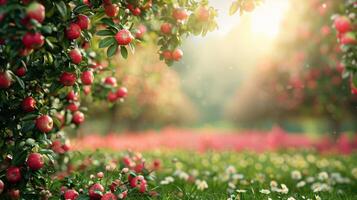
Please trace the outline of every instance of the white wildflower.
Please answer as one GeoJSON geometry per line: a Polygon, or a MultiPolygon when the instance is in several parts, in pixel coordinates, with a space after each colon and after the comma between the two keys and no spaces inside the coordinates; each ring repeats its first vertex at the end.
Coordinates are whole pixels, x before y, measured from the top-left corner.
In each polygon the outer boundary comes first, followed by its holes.
{"type": "Polygon", "coordinates": [[[305,181],[301,181],[297,183],[296,187],[299,188],[303,187],[307,184],[306,183],[305,181]]]}
{"type": "Polygon", "coordinates": [[[312,191],[316,193],[319,192],[325,192],[330,191],[333,189],[330,186],[324,183],[322,183],[316,182],[318,183],[314,183],[311,187],[311,189],[314,190],[312,191]]]}
{"type": "Polygon", "coordinates": [[[244,175],[242,174],[235,174],[231,177],[235,180],[240,180],[244,178],[244,175]]]}
{"type": "Polygon", "coordinates": [[[202,191],[208,188],[208,185],[206,181],[202,180],[199,180],[199,179],[195,181],[195,183],[197,187],[197,189],[202,191]]]}
{"type": "Polygon", "coordinates": [[[296,180],[300,180],[302,177],[302,176],[300,172],[301,171],[295,170],[291,172],[291,175],[292,179],[296,180]]]}
{"type": "Polygon", "coordinates": [[[281,189],[280,193],[287,194],[289,191],[288,187],[284,184],[281,184],[281,189]]]}
{"type": "Polygon", "coordinates": [[[316,195],[315,194],[315,199],[318,200],[322,200],[320,196],[316,195]]]}
{"type": "Polygon", "coordinates": [[[236,192],[239,193],[246,193],[247,191],[248,190],[241,189],[237,189],[236,192]]]}
{"type": "Polygon", "coordinates": [[[290,197],[286,200],[297,200],[293,197],[290,197]]]}
{"type": "Polygon", "coordinates": [[[315,181],[315,178],[313,177],[307,177],[306,180],[307,183],[311,183],[315,181]]]}
{"type": "Polygon", "coordinates": [[[270,194],[270,190],[266,189],[262,189],[261,188],[260,193],[265,194],[270,194]]]}
{"type": "Polygon", "coordinates": [[[232,174],[236,173],[236,171],[235,167],[230,165],[230,167],[229,165],[226,169],[226,173],[228,174],[232,174]]]}
{"type": "Polygon", "coordinates": [[[327,178],[329,177],[327,172],[320,172],[318,175],[318,179],[322,181],[329,179],[327,178]]]}

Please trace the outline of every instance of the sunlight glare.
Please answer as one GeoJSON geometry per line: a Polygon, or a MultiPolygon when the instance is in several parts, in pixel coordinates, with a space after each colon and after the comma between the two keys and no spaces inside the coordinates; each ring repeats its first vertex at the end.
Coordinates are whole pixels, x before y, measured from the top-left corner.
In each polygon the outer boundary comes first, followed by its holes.
{"type": "Polygon", "coordinates": [[[274,38],[278,35],[283,18],[285,15],[289,5],[289,0],[265,0],[260,6],[256,8],[256,9],[251,15],[251,26],[253,33],[266,37],[268,37],[272,39],[274,38]]]}

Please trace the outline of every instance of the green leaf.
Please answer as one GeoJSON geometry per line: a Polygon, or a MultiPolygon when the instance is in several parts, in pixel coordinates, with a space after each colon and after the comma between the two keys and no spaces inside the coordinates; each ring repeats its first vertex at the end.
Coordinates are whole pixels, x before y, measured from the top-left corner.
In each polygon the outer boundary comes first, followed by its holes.
{"type": "Polygon", "coordinates": [[[109,26],[118,30],[118,28],[115,24],[112,19],[107,18],[103,18],[101,21],[105,24],[109,26]]]}
{"type": "Polygon", "coordinates": [[[235,2],[233,2],[231,6],[229,11],[229,15],[233,15],[234,14],[238,11],[239,7],[239,2],[237,1],[235,2]]]}
{"type": "Polygon", "coordinates": [[[128,52],[126,48],[127,47],[121,46],[121,54],[123,58],[127,59],[128,55],[128,52]]]}
{"type": "Polygon", "coordinates": [[[99,42],[99,48],[104,48],[109,46],[117,42],[116,41],[114,38],[115,37],[108,37],[106,38],[105,38],[99,42]]]}
{"type": "Polygon", "coordinates": [[[67,15],[67,9],[66,4],[62,1],[58,2],[56,2],[56,7],[63,19],[66,19],[67,15]]]}
{"type": "Polygon", "coordinates": [[[81,5],[80,5],[74,8],[73,11],[75,13],[83,13],[90,10],[89,7],[85,4],[81,5]]]}
{"type": "Polygon", "coordinates": [[[109,30],[101,30],[97,32],[96,35],[101,36],[112,36],[116,34],[113,32],[114,31],[109,30]]]}
{"type": "Polygon", "coordinates": [[[107,50],[107,55],[108,57],[112,57],[116,53],[118,48],[118,45],[119,44],[115,43],[114,44],[110,46],[107,50]]]}
{"type": "Polygon", "coordinates": [[[17,82],[18,82],[22,89],[25,89],[25,85],[22,79],[15,75],[14,76],[15,78],[17,82]]]}

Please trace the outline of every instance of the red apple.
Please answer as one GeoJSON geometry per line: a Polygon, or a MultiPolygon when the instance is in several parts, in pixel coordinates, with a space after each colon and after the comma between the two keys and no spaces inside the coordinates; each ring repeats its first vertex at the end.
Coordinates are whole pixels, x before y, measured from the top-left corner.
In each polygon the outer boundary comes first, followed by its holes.
{"type": "Polygon", "coordinates": [[[50,132],[53,128],[53,121],[51,117],[47,115],[42,115],[36,119],[36,124],[35,124],[37,129],[42,132],[46,133],[50,132]]]}
{"type": "Polygon", "coordinates": [[[75,83],[77,78],[75,74],[73,73],[67,72],[63,72],[60,77],[60,83],[64,85],[65,86],[73,86],[75,83]]]}
{"type": "Polygon", "coordinates": [[[105,84],[108,85],[115,87],[117,86],[117,79],[114,77],[106,77],[104,81],[105,84]]]}
{"type": "Polygon", "coordinates": [[[6,89],[10,87],[12,83],[12,79],[10,73],[7,71],[3,72],[0,72],[0,89],[6,89]]]}
{"type": "Polygon", "coordinates": [[[126,87],[121,87],[117,90],[116,94],[118,98],[123,98],[127,96],[128,91],[126,87]]]}
{"type": "Polygon", "coordinates": [[[188,14],[186,10],[182,8],[175,8],[172,15],[173,15],[174,18],[178,21],[182,21],[187,19],[188,18],[188,14]]]}
{"type": "Polygon", "coordinates": [[[66,108],[72,112],[74,112],[78,110],[79,108],[79,103],[70,103],[66,108]]]}
{"type": "Polygon", "coordinates": [[[69,101],[78,101],[78,94],[76,93],[72,90],[67,94],[66,99],[69,101]]]}
{"type": "Polygon", "coordinates": [[[90,187],[88,193],[89,191],[89,196],[91,200],[97,200],[101,199],[102,195],[103,197],[103,192],[105,191],[103,186],[101,184],[97,183],[94,184],[90,187]]]}
{"type": "Polygon", "coordinates": [[[22,67],[17,68],[15,72],[16,75],[20,77],[22,77],[26,75],[26,71],[27,71],[25,67],[22,66],[22,67]]]}
{"type": "Polygon", "coordinates": [[[73,115],[72,122],[77,125],[78,125],[84,122],[85,118],[83,113],[79,111],[76,111],[73,115]]]}
{"type": "Polygon", "coordinates": [[[41,4],[35,1],[28,6],[27,11],[27,16],[29,19],[33,19],[39,21],[37,22],[42,23],[44,21],[45,17],[45,7],[41,4]]]}
{"type": "Polygon", "coordinates": [[[201,6],[197,8],[195,14],[198,20],[204,22],[208,21],[210,16],[210,12],[209,9],[203,6],[201,6]]]}
{"type": "Polygon", "coordinates": [[[16,200],[20,199],[20,190],[16,189],[11,189],[8,194],[9,194],[11,200],[16,200]]]}
{"type": "Polygon", "coordinates": [[[44,159],[42,155],[38,153],[31,153],[28,157],[27,159],[27,163],[28,167],[32,170],[38,170],[42,168],[43,168],[44,164],[44,159]]]}
{"type": "Polygon", "coordinates": [[[6,5],[7,4],[7,0],[0,0],[0,5],[6,5]]]}
{"type": "Polygon", "coordinates": [[[21,106],[23,111],[28,112],[33,112],[36,108],[36,100],[32,97],[27,97],[22,101],[21,106]]]}
{"type": "Polygon", "coordinates": [[[80,26],[74,23],[71,23],[69,27],[66,30],[66,37],[70,40],[74,40],[80,37],[81,33],[81,29],[80,26]]]}
{"type": "Polygon", "coordinates": [[[114,4],[105,4],[104,7],[105,12],[108,17],[113,17],[117,16],[118,12],[119,12],[119,8],[118,5],[114,4]]]}
{"type": "Polygon", "coordinates": [[[352,27],[351,22],[349,18],[345,16],[338,16],[334,21],[334,25],[336,29],[339,33],[345,33],[351,30],[352,27]]]}
{"type": "Polygon", "coordinates": [[[80,49],[75,48],[77,49],[72,49],[69,53],[69,55],[71,59],[72,63],[77,64],[79,64],[82,60],[82,55],[80,51],[78,50],[80,49]]]}
{"type": "Polygon", "coordinates": [[[5,187],[4,183],[1,179],[0,182],[0,193],[1,195],[4,190],[4,186],[5,187]]]}
{"type": "Polygon", "coordinates": [[[183,57],[183,53],[182,50],[178,49],[175,49],[172,53],[172,59],[176,61],[182,60],[180,59],[183,57]]]}
{"type": "Polygon", "coordinates": [[[163,56],[165,60],[172,60],[172,52],[168,50],[164,50],[162,53],[162,57],[163,56]]]}
{"type": "Polygon", "coordinates": [[[42,34],[37,32],[35,33],[28,32],[23,36],[22,41],[23,45],[28,49],[37,49],[43,46],[44,42],[44,38],[42,34]]]}
{"type": "Polygon", "coordinates": [[[171,34],[172,32],[172,25],[169,23],[166,22],[162,24],[160,28],[160,29],[163,34],[171,34]]]}
{"type": "Polygon", "coordinates": [[[125,29],[123,29],[119,31],[115,36],[115,38],[119,45],[127,45],[133,40],[133,36],[132,36],[131,32],[125,29]]]}
{"type": "Polygon", "coordinates": [[[346,32],[348,33],[344,33],[340,39],[340,43],[344,45],[355,44],[356,42],[356,38],[355,34],[351,32],[346,32]]]}
{"type": "Polygon", "coordinates": [[[76,22],[79,27],[83,30],[85,30],[89,28],[90,26],[90,20],[88,16],[81,14],[80,13],[77,17],[77,21],[76,22]]]}
{"type": "Polygon", "coordinates": [[[104,194],[101,199],[102,200],[117,200],[117,199],[116,195],[110,192],[109,192],[105,194],[104,194]]]}
{"type": "Polygon", "coordinates": [[[64,194],[64,199],[67,200],[76,200],[78,198],[79,194],[76,190],[72,189],[68,189],[70,190],[66,190],[64,194]]]}
{"type": "Polygon", "coordinates": [[[117,93],[110,91],[109,91],[107,96],[107,100],[110,102],[114,102],[118,99],[117,94],[117,93]]]}
{"type": "Polygon", "coordinates": [[[19,182],[21,179],[22,178],[20,168],[15,166],[12,166],[8,168],[6,172],[6,177],[9,182],[14,184],[15,183],[19,182]]]}
{"type": "Polygon", "coordinates": [[[92,71],[90,70],[86,70],[88,71],[83,71],[81,77],[82,84],[86,85],[90,85],[92,84],[94,80],[94,76],[92,71]]]}

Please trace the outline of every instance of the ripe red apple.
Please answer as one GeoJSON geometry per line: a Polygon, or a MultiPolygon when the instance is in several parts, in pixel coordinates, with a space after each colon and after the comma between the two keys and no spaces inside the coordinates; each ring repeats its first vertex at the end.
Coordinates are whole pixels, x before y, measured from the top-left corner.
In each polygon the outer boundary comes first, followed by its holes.
{"type": "Polygon", "coordinates": [[[0,0],[0,5],[3,5],[7,4],[7,0],[0,0]]]}
{"type": "Polygon", "coordinates": [[[164,50],[162,53],[162,57],[163,56],[165,60],[172,60],[172,52],[168,50],[164,50]]]}
{"type": "Polygon", "coordinates": [[[137,29],[135,34],[135,38],[140,39],[142,39],[144,35],[147,31],[147,29],[145,25],[141,24],[137,27],[137,29]]]}
{"type": "Polygon", "coordinates": [[[98,183],[93,184],[91,187],[90,186],[88,193],[89,191],[89,196],[91,200],[97,200],[101,199],[102,195],[103,197],[103,192],[105,191],[104,187],[100,184],[98,183]]]}
{"type": "Polygon", "coordinates": [[[72,122],[77,125],[78,125],[84,122],[85,118],[83,113],[79,111],[76,111],[73,115],[72,122]]]}
{"type": "Polygon", "coordinates": [[[351,32],[346,32],[348,33],[345,33],[341,36],[340,41],[340,43],[344,45],[355,44],[356,42],[356,38],[355,34],[351,32]]]}
{"type": "Polygon", "coordinates": [[[66,99],[69,101],[78,101],[78,94],[76,93],[72,90],[67,94],[66,99]]]}
{"type": "Polygon", "coordinates": [[[143,176],[137,176],[133,178],[130,181],[130,185],[132,188],[136,188],[142,193],[146,192],[147,188],[147,183],[143,176]]]}
{"type": "Polygon", "coordinates": [[[23,45],[28,49],[37,49],[43,46],[44,42],[44,38],[42,34],[37,32],[35,33],[28,32],[23,36],[22,41],[23,45]]]}
{"type": "Polygon", "coordinates": [[[128,91],[126,87],[121,87],[117,90],[116,94],[118,98],[123,98],[127,96],[128,91]]]}
{"type": "Polygon", "coordinates": [[[79,64],[82,60],[82,55],[80,51],[78,50],[80,49],[75,48],[77,49],[72,49],[69,53],[69,55],[71,59],[72,63],[77,64],[79,64]]]}
{"type": "Polygon", "coordinates": [[[70,103],[66,108],[72,112],[74,112],[78,110],[79,108],[79,104],[77,103],[70,103]]]}
{"type": "Polygon", "coordinates": [[[345,16],[338,16],[334,21],[334,25],[336,29],[339,33],[345,33],[351,30],[352,27],[351,22],[349,18],[345,16]]]}
{"type": "Polygon", "coordinates": [[[169,23],[166,22],[162,24],[160,28],[160,29],[163,34],[171,34],[172,32],[172,25],[169,23]]]}
{"type": "Polygon", "coordinates": [[[75,74],[73,73],[67,72],[63,72],[60,77],[60,83],[64,85],[65,86],[73,86],[75,83],[77,78],[75,74]]]}
{"type": "Polygon", "coordinates": [[[1,179],[0,182],[0,194],[4,191],[4,187],[5,187],[4,183],[1,179]]]}
{"type": "Polygon", "coordinates": [[[38,153],[31,153],[28,157],[27,159],[27,163],[28,167],[32,170],[38,170],[42,168],[43,168],[44,164],[44,159],[42,155],[38,153]]]}
{"type": "Polygon", "coordinates": [[[183,53],[182,50],[178,49],[175,49],[172,53],[172,59],[176,61],[182,60],[180,59],[183,57],[183,53]]]}
{"type": "Polygon", "coordinates": [[[21,66],[22,67],[17,68],[15,72],[16,75],[20,77],[22,77],[26,75],[26,71],[27,71],[25,67],[21,66]]]}
{"type": "Polygon", "coordinates": [[[64,199],[67,200],[76,200],[78,198],[79,194],[76,190],[72,189],[68,189],[70,190],[66,190],[64,194],[64,199]]]}
{"type": "Polygon", "coordinates": [[[16,200],[20,199],[20,190],[16,189],[11,189],[8,194],[9,194],[11,200],[16,200]]]}
{"type": "Polygon", "coordinates": [[[102,200],[117,200],[117,199],[116,195],[110,192],[109,192],[105,194],[104,194],[101,199],[102,200]]]}
{"type": "Polygon", "coordinates": [[[131,32],[126,29],[123,29],[119,31],[115,36],[115,38],[119,45],[127,45],[133,40],[133,36],[132,36],[131,32]]]}
{"type": "Polygon", "coordinates": [[[188,18],[188,14],[186,10],[183,8],[175,8],[172,14],[173,17],[178,21],[182,21],[187,19],[188,18]]]}
{"type": "Polygon", "coordinates": [[[37,129],[42,132],[46,133],[50,132],[53,128],[53,121],[51,117],[47,115],[42,115],[36,119],[36,124],[35,124],[37,129]]]}
{"type": "Polygon", "coordinates": [[[6,177],[9,182],[14,184],[15,183],[19,182],[21,179],[22,178],[20,168],[15,166],[11,166],[7,169],[6,173],[6,177]]]}
{"type": "Polygon", "coordinates": [[[10,87],[12,83],[12,79],[10,73],[7,71],[3,72],[0,72],[0,89],[6,89],[10,87]]]}
{"type": "Polygon", "coordinates": [[[138,7],[137,7],[132,10],[131,11],[134,16],[139,16],[141,13],[141,9],[138,7]]]}
{"type": "Polygon", "coordinates": [[[66,30],[66,37],[70,40],[74,40],[80,37],[81,33],[81,29],[80,26],[75,23],[71,23],[67,29],[66,30]]]}
{"type": "Polygon", "coordinates": [[[39,21],[37,22],[42,23],[44,21],[45,17],[45,7],[41,4],[35,1],[28,6],[27,10],[27,16],[29,19],[33,19],[39,21]]]}
{"type": "Polygon", "coordinates": [[[210,16],[210,12],[208,8],[203,6],[201,6],[197,8],[195,12],[196,18],[200,21],[204,22],[208,21],[210,16]]]}
{"type": "Polygon", "coordinates": [[[77,21],[76,22],[79,27],[83,30],[85,30],[89,28],[90,26],[90,20],[88,16],[81,14],[80,13],[77,17],[77,21]]]}
{"type": "Polygon", "coordinates": [[[107,96],[107,100],[110,102],[115,102],[118,98],[117,93],[115,92],[109,91],[107,96]]]}
{"type": "Polygon", "coordinates": [[[32,97],[27,97],[22,101],[21,106],[23,111],[28,112],[33,112],[36,108],[36,100],[32,97]]]}
{"type": "Polygon", "coordinates": [[[104,4],[104,8],[105,12],[108,17],[113,17],[117,16],[118,12],[119,12],[119,8],[118,5],[114,4],[110,4],[112,3],[108,4],[104,4]]]}
{"type": "Polygon", "coordinates": [[[88,71],[83,71],[81,77],[82,84],[86,85],[90,85],[92,84],[94,80],[94,76],[92,71],[90,70],[86,70],[88,71]]]}
{"type": "Polygon", "coordinates": [[[83,86],[83,91],[85,95],[87,95],[91,93],[91,86],[83,86]]]}
{"type": "Polygon", "coordinates": [[[105,84],[108,85],[115,87],[117,86],[117,79],[115,77],[109,76],[111,77],[106,77],[104,81],[105,84]]]}

